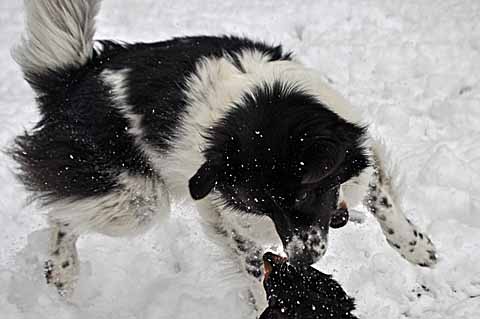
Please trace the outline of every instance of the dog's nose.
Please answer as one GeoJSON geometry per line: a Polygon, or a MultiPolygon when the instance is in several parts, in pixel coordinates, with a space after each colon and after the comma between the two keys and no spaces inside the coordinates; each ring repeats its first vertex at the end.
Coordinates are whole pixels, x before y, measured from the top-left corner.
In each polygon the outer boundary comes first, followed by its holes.
{"type": "Polygon", "coordinates": [[[346,225],[348,221],[349,217],[349,214],[347,206],[345,202],[341,202],[340,206],[332,215],[330,221],[330,227],[333,228],[340,228],[346,225]]]}

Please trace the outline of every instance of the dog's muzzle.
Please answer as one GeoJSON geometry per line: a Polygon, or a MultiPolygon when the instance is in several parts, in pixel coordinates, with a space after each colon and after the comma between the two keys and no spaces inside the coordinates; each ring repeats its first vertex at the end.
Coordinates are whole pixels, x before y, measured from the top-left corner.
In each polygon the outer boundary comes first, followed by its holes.
{"type": "Polygon", "coordinates": [[[290,261],[294,266],[305,265],[311,265],[318,261],[325,253],[327,249],[327,233],[323,234],[319,229],[314,228],[308,231],[303,232],[293,237],[286,246],[286,252],[290,261]]]}

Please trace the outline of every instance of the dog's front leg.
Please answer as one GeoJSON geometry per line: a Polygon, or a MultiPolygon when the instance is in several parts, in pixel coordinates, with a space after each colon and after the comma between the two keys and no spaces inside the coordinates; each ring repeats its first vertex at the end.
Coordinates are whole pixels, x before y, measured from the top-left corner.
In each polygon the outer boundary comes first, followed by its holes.
{"type": "Polygon", "coordinates": [[[375,163],[375,169],[369,187],[369,192],[366,201],[366,205],[369,210],[376,218],[380,225],[388,243],[404,257],[405,259],[414,264],[425,267],[430,267],[434,265],[437,260],[435,247],[430,239],[422,232],[404,215],[396,201],[391,185],[391,180],[386,174],[380,159],[374,155],[375,163]]]}
{"type": "Polygon", "coordinates": [[[55,286],[61,296],[67,297],[72,294],[79,275],[79,264],[76,243],[79,235],[73,232],[69,224],[63,223],[53,223],[50,229],[49,253],[50,258],[45,264],[44,270],[47,283],[55,286]]]}
{"type": "Polygon", "coordinates": [[[225,214],[220,207],[207,200],[197,202],[197,207],[207,236],[225,250],[225,256],[231,258],[232,265],[237,269],[248,288],[244,291],[239,292],[243,299],[252,306],[252,310],[260,314],[266,307],[266,296],[261,281],[263,277],[263,265],[262,256],[264,252],[262,248],[253,241],[240,233],[237,229],[238,225],[230,218],[225,218],[225,214]]]}
{"type": "Polygon", "coordinates": [[[262,281],[264,272],[263,265],[263,261],[262,257],[264,252],[256,243],[241,235],[233,228],[230,232],[234,251],[238,256],[240,264],[246,275],[246,280],[250,281],[249,301],[259,313],[268,306],[266,303],[266,296],[264,291],[262,288],[262,281]]]}

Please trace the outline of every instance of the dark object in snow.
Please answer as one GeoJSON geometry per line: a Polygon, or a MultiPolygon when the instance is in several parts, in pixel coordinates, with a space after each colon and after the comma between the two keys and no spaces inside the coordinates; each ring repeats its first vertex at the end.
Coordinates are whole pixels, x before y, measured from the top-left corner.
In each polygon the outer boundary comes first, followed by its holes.
{"type": "Polygon", "coordinates": [[[354,319],[358,318],[350,313],[355,309],[354,300],[348,296],[338,283],[329,275],[323,273],[309,266],[300,266],[296,267],[288,263],[287,259],[267,252],[263,257],[264,261],[265,269],[264,287],[267,295],[269,305],[259,318],[262,319],[354,319]]]}

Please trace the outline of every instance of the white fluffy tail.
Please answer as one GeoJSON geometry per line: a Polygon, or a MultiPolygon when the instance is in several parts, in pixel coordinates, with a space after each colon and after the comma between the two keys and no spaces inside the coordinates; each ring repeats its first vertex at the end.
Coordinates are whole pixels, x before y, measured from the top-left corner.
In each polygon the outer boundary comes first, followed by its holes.
{"type": "Polygon", "coordinates": [[[21,67],[26,79],[32,84],[38,80],[38,76],[49,71],[57,71],[71,67],[82,67],[93,54],[93,38],[95,31],[95,19],[100,7],[100,0],[25,0],[26,22],[26,31],[19,45],[12,49],[12,54],[15,60],[21,67]]]}

